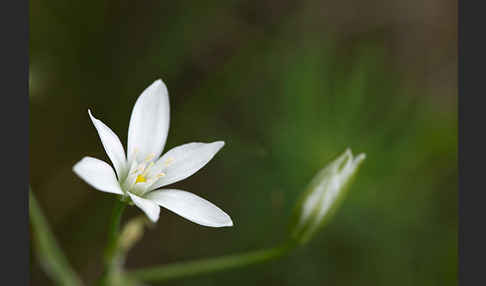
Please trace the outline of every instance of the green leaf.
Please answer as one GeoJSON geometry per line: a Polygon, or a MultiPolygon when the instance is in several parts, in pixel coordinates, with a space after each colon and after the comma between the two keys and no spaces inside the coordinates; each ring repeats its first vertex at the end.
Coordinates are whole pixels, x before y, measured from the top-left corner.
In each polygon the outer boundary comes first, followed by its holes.
{"type": "Polygon", "coordinates": [[[50,277],[60,285],[80,286],[83,284],[72,268],[58,245],[38,204],[30,187],[29,188],[29,215],[32,228],[32,236],[36,245],[36,253],[42,267],[50,277]]]}

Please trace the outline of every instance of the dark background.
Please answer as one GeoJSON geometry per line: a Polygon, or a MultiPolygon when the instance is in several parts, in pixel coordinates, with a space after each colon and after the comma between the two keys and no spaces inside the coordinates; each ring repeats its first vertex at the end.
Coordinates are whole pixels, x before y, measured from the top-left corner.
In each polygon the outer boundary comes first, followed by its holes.
{"type": "MultiPolygon", "coordinates": [[[[283,260],[238,270],[175,281],[168,285],[370,285],[457,285],[457,22],[455,1],[279,1],[195,1],[161,2],[32,0],[30,4],[30,74],[30,178],[32,187],[60,243],[73,265],[89,286],[102,273],[102,256],[113,195],[95,191],[75,176],[70,168],[86,154],[109,161],[87,114],[88,107],[125,142],[131,109],[140,92],[157,78],[162,78],[168,86],[171,106],[171,124],[166,149],[188,142],[224,140],[227,144],[207,166],[190,178],[174,185],[205,197],[229,213],[235,222],[234,228],[213,229],[195,225],[163,209],[158,223],[129,254],[126,268],[132,268],[220,255],[272,246],[284,239],[289,218],[297,198],[313,175],[331,159],[347,147],[368,155],[348,196],[332,221],[310,244],[283,260]]],[[[31,285],[52,285],[31,254],[31,285]]],[[[141,214],[139,209],[131,208],[125,214],[125,219],[141,214]]]]}

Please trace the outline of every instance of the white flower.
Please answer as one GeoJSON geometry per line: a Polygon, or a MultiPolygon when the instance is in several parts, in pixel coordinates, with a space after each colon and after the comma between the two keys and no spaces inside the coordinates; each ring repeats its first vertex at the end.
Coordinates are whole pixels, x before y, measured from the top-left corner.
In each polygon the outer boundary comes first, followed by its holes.
{"type": "Polygon", "coordinates": [[[158,189],[172,183],[185,179],[196,172],[212,159],[215,154],[223,147],[224,142],[220,141],[209,143],[189,143],[173,148],[160,157],[167,138],[169,126],[169,105],[168,92],[164,83],[159,79],[143,91],[137,100],[132,111],[128,132],[127,157],[118,136],[107,126],[92,115],[90,110],[87,111],[100,137],[103,146],[114,167],[116,174],[110,165],[103,161],[90,157],[85,157],[73,166],[73,171],[91,186],[100,191],[117,194],[129,199],[137,206],[155,223],[158,219],[161,206],[191,221],[205,226],[216,227],[232,226],[233,222],[229,216],[218,207],[206,200],[191,193],[175,189],[158,189]]]}

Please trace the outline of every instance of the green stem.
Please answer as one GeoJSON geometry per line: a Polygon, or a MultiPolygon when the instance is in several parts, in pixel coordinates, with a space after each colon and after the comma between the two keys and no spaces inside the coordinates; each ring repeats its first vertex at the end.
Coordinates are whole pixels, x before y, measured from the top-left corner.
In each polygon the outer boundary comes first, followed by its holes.
{"type": "Polygon", "coordinates": [[[105,252],[105,263],[107,266],[112,263],[117,251],[118,245],[118,239],[120,228],[121,218],[124,210],[126,206],[125,202],[118,200],[117,199],[112,212],[108,233],[108,237],[107,244],[105,252]]]}
{"type": "Polygon", "coordinates": [[[49,226],[29,185],[29,215],[32,228],[33,237],[37,247],[37,255],[41,265],[49,276],[60,285],[68,285],[79,286],[83,284],[69,264],[67,259],[58,245],[53,234],[50,231],[49,226]]]}
{"type": "Polygon", "coordinates": [[[146,268],[128,272],[129,277],[146,282],[158,282],[173,279],[226,270],[247,266],[253,264],[261,263],[278,258],[286,254],[294,247],[294,243],[285,243],[280,246],[272,248],[240,254],[224,256],[216,258],[204,259],[188,262],[177,263],[146,268]]]}
{"type": "Polygon", "coordinates": [[[108,230],[108,237],[104,255],[105,269],[103,274],[98,283],[98,285],[109,285],[113,284],[112,281],[116,273],[120,271],[120,258],[118,254],[118,242],[120,227],[121,220],[123,212],[126,206],[126,202],[120,200],[116,200],[115,205],[113,209],[108,230]]]}

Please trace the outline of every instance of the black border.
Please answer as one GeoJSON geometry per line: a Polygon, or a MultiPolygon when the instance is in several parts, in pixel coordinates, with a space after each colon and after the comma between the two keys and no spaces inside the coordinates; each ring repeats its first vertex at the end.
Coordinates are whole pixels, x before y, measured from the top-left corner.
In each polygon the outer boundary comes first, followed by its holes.
{"type": "Polygon", "coordinates": [[[486,59],[485,55],[486,47],[484,36],[484,10],[480,5],[481,1],[458,1],[458,51],[459,55],[458,66],[458,84],[459,132],[458,152],[459,174],[459,285],[485,285],[486,236],[485,232],[486,204],[486,190],[485,186],[486,170],[484,164],[486,157],[485,152],[486,144],[484,123],[485,105],[477,99],[485,99],[485,75],[486,59]]]}
{"type": "Polygon", "coordinates": [[[29,9],[29,2],[25,0],[19,1],[5,1],[0,5],[1,59],[2,76],[1,83],[2,103],[1,108],[2,132],[1,141],[7,146],[2,146],[2,182],[0,206],[2,249],[3,270],[2,275],[2,285],[28,285],[30,273],[29,268],[29,247],[28,191],[29,171],[28,165],[29,155],[29,127],[28,123],[29,117],[28,73],[29,45],[28,23],[29,9]]]}

